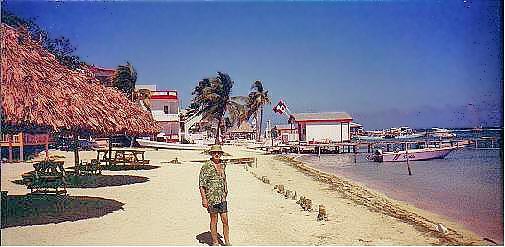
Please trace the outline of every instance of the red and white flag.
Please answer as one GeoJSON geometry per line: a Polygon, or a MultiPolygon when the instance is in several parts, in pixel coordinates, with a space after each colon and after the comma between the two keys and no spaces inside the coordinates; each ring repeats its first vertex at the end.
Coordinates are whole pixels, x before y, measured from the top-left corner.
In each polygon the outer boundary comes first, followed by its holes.
{"type": "Polygon", "coordinates": [[[281,100],[279,100],[278,104],[273,107],[273,111],[277,113],[282,115],[283,114],[288,114],[285,112],[289,111],[289,110],[286,104],[281,100]]]}

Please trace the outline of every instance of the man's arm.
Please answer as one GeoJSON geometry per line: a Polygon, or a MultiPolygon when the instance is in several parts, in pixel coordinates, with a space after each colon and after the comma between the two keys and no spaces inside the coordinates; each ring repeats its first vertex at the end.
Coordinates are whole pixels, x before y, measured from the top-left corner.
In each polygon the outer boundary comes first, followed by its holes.
{"type": "Polygon", "coordinates": [[[209,207],[208,206],[208,202],[206,197],[205,188],[201,186],[199,187],[202,201],[202,206],[205,208],[209,207]]]}

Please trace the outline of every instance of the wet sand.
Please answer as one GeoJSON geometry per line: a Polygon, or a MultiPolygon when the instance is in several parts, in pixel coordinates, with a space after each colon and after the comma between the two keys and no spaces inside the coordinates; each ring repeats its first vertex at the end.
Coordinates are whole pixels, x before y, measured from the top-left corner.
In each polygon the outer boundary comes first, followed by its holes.
{"type": "MultiPolygon", "coordinates": [[[[249,167],[242,165],[230,164],[227,168],[229,192],[228,198],[231,242],[235,245],[389,245],[490,244],[480,241],[478,236],[441,217],[393,200],[353,182],[319,172],[291,159],[281,158],[232,146],[225,146],[224,150],[234,157],[257,157],[257,166],[249,167]],[[273,190],[274,184],[283,184],[287,189],[297,191],[298,196],[303,195],[311,199],[315,208],[320,204],[324,204],[328,214],[328,221],[316,221],[317,211],[304,212],[294,200],[286,199],[273,190]],[[450,229],[450,233],[444,236],[436,232],[434,223],[442,223],[450,229]],[[267,176],[272,184],[265,184],[256,177],[267,176]]],[[[154,150],[146,149],[146,158],[151,160],[150,164],[161,167],[152,170],[102,171],[106,175],[129,175],[149,178],[146,182],[94,188],[68,188],[69,195],[76,198],[83,196],[116,201],[123,207],[102,216],[37,225],[9,227],[1,230],[1,245],[205,245],[210,241],[208,233],[208,214],[201,204],[197,186],[200,163],[192,161],[206,159],[210,157],[198,151],[154,150]],[[177,157],[182,164],[172,164],[167,162],[177,157]]],[[[9,191],[9,195],[24,195],[29,192],[24,186],[10,182],[20,178],[20,174],[32,170],[32,164],[28,163],[2,164],[1,185],[3,190],[9,191]]],[[[54,154],[65,154],[66,167],[72,166],[74,153],[55,150],[54,154]]],[[[81,159],[88,160],[96,156],[96,152],[80,152],[81,159]]],[[[221,233],[221,223],[218,228],[221,233]]]]}

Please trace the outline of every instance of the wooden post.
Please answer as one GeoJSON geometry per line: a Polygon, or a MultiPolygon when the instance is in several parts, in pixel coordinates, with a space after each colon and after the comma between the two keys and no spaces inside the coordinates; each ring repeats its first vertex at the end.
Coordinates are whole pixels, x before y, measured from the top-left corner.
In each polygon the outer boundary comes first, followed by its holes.
{"type": "Polygon", "coordinates": [[[274,145],[274,136],[273,138],[274,135],[272,130],[273,130],[271,127],[270,131],[271,137],[270,135],[271,139],[271,142],[272,146],[271,144],[272,148],[274,145]]]}
{"type": "Polygon", "coordinates": [[[106,163],[107,165],[111,165],[112,155],[112,138],[110,135],[108,140],[109,144],[109,148],[108,146],[109,150],[107,155],[106,153],[106,159],[107,159],[106,163]]]}
{"type": "Polygon", "coordinates": [[[23,162],[24,160],[24,137],[23,132],[20,132],[19,134],[20,148],[19,146],[20,150],[19,148],[20,161],[23,162]]]}
{"type": "Polygon", "coordinates": [[[315,147],[318,149],[318,157],[320,160],[321,154],[321,147],[319,146],[315,147]]]}
{"type": "Polygon", "coordinates": [[[49,159],[48,150],[49,134],[46,134],[45,137],[45,157],[46,155],[45,159],[47,160],[49,159]]]}
{"type": "Polygon", "coordinates": [[[76,168],[79,164],[79,156],[78,152],[79,146],[78,135],[74,133],[73,135],[74,143],[74,156],[75,166],[76,168]]]}
{"type": "Polygon", "coordinates": [[[8,162],[11,163],[13,158],[12,147],[12,136],[10,133],[8,136],[8,145],[9,143],[8,152],[8,162]]]}
{"type": "Polygon", "coordinates": [[[408,143],[405,143],[405,147],[406,155],[407,164],[409,176],[413,175],[412,174],[411,169],[409,163],[408,147],[408,143]]]}

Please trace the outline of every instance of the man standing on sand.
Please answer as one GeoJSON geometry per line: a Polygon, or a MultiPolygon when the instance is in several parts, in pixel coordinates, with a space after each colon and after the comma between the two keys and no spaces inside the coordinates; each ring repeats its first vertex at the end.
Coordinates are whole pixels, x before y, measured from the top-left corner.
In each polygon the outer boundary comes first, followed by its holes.
{"type": "Polygon", "coordinates": [[[207,209],[207,210],[210,215],[210,229],[212,240],[212,245],[219,245],[217,234],[217,227],[218,215],[219,213],[223,226],[223,233],[225,241],[225,245],[230,245],[229,238],[229,231],[227,209],[227,203],[226,199],[227,193],[227,186],[226,181],[225,166],[221,161],[221,157],[223,153],[222,149],[220,145],[213,145],[209,152],[212,157],[209,161],[205,162],[201,168],[199,176],[199,187],[202,200],[202,206],[207,209]]]}

